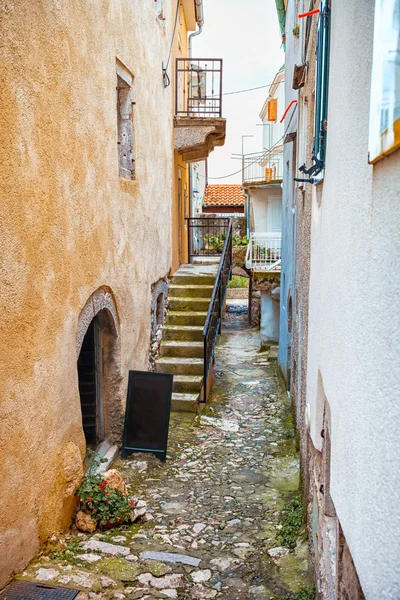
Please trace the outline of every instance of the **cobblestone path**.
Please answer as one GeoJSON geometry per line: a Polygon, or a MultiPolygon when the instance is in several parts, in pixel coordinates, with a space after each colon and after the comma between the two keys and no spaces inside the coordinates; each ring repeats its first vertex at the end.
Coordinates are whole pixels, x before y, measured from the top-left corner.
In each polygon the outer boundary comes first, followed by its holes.
{"type": "Polygon", "coordinates": [[[307,576],[307,543],[299,540],[295,551],[290,553],[283,546],[279,534],[283,503],[295,494],[298,486],[298,459],[295,448],[289,401],[280,383],[275,360],[268,360],[268,353],[258,353],[259,337],[257,330],[236,326],[233,320],[225,326],[218,345],[214,375],[215,381],[210,404],[201,416],[174,414],[171,421],[168,460],[162,464],[149,455],[137,455],[125,461],[119,460],[114,466],[122,472],[132,496],[145,500],[153,519],[144,524],[93,535],[71,534],[66,538],[67,549],[39,556],[23,574],[21,578],[81,588],[81,597],[93,600],[109,598],[160,598],[237,600],[283,598],[309,583],[307,576]],[[90,537],[93,553],[83,549],[83,545],[90,537]]]}

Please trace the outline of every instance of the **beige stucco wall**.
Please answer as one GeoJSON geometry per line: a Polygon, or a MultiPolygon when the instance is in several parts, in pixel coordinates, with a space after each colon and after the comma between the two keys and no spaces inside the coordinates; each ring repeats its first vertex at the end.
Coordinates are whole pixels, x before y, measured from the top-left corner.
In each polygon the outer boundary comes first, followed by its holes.
{"type": "MultiPolygon", "coordinates": [[[[180,264],[184,264],[188,262],[187,222],[185,221],[185,217],[190,217],[189,213],[185,214],[185,188],[187,195],[187,206],[189,206],[189,166],[178,152],[174,150],[172,205],[172,256],[171,273],[173,273],[179,268],[180,264]],[[178,194],[178,188],[179,184],[181,188],[180,191],[181,202],[179,207],[178,194]]],[[[192,5],[186,1],[181,4],[179,14],[179,20],[177,34],[174,39],[172,50],[172,62],[175,66],[177,58],[186,58],[189,56],[188,40],[188,33],[193,30],[190,27],[196,26],[193,20],[193,11],[187,16],[184,9],[192,9],[192,5]]],[[[175,109],[175,79],[172,80],[172,85],[174,96],[174,111],[175,109]]]]}
{"type": "Polygon", "coordinates": [[[332,29],[326,169],[324,182],[313,189],[308,355],[307,400],[311,407],[311,436],[316,449],[322,448],[321,430],[325,396],[329,404],[331,420],[331,495],[366,598],[386,600],[400,598],[399,442],[400,416],[399,394],[400,262],[399,204],[400,192],[400,151],[372,166],[368,164],[368,133],[373,35],[373,0],[335,0],[332,4],[332,29]]]}
{"type": "Polygon", "coordinates": [[[1,199],[0,238],[1,273],[0,378],[0,454],[1,516],[0,529],[0,586],[28,561],[48,535],[66,526],[71,514],[74,488],[80,475],[85,446],[81,420],[76,361],[76,336],[80,312],[95,289],[105,285],[112,291],[119,319],[122,381],[115,402],[124,403],[128,368],[146,369],[150,331],[150,285],[168,272],[171,262],[172,88],[162,88],[161,63],[167,58],[172,32],[172,2],[164,0],[166,21],[157,21],[154,2],[120,0],[79,2],[5,0],[0,8],[1,125],[0,129],[1,199]],[[136,181],[119,179],[117,158],[116,57],[134,74],[136,181]]]}

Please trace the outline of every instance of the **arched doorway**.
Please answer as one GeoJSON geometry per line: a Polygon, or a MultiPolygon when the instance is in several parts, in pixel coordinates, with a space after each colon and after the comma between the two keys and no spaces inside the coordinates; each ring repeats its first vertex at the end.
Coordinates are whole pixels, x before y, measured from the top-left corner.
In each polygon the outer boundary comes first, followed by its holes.
{"type": "Polygon", "coordinates": [[[95,448],[105,440],[110,441],[120,436],[121,432],[122,410],[120,360],[117,313],[112,295],[107,289],[101,288],[87,302],[80,316],[78,328],[77,345],[77,362],[78,382],[82,420],[82,426],[88,447],[95,448]]]}
{"type": "Polygon", "coordinates": [[[82,423],[87,445],[90,447],[95,447],[104,440],[104,415],[103,392],[103,361],[101,341],[101,331],[98,317],[96,316],[91,322],[84,337],[78,360],[78,372],[79,392],[81,404],[82,419],[82,423]]]}

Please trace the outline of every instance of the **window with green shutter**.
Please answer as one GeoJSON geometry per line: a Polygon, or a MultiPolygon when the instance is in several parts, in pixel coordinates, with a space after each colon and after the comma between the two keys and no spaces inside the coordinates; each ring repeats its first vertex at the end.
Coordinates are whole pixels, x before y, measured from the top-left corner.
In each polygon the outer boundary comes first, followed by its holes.
{"type": "Polygon", "coordinates": [[[313,154],[323,169],[325,163],[327,132],[328,98],[329,72],[330,32],[330,19],[331,15],[330,0],[322,0],[320,10],[317,35],[316,60],[315,112],[313,154]]]}

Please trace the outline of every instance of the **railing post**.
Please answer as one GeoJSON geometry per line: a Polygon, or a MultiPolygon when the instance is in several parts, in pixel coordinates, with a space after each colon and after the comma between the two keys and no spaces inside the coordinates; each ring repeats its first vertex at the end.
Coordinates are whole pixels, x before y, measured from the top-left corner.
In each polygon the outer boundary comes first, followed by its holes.
{"type": "Polygon", "coordinates": [[[203,366],[204,370],[203,371],[204,378],[203,387],[203,402],[206,403],[207,401],[207,372],[208,366],[207,345],[207,336],[203,335],[204,345],[204,362],[203,366]]]}
{"type": "Polygon", "coordinates": [[[188,237],[188,262],[190,265],[191,261],[191,223],[190,219],[187,219],[188,237]]]}

